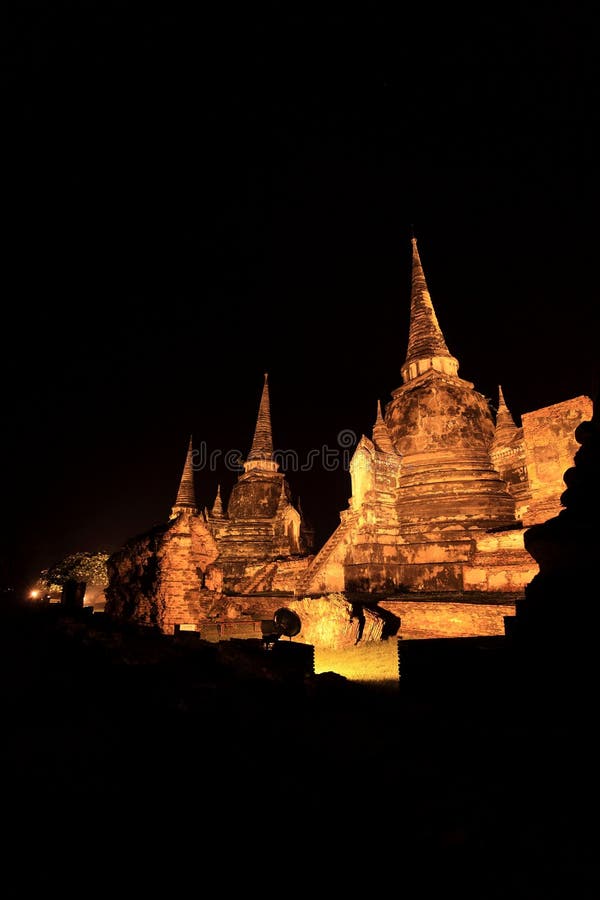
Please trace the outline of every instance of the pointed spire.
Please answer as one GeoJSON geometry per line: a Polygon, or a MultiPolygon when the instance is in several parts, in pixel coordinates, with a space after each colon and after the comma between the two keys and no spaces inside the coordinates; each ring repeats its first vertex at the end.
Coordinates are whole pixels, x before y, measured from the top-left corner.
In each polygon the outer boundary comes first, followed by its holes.
{"type": "Polygon", "coordinates": [[[224,518],[224,513],[223,508],[220,487],[219,483],[216,496],[214,503],[210,512],[210,516],[213,518],[224,518]]]}
{"type": "Polygon", "coordinates": [[[431,368],[449,375],[456,375],[458,371],[458,362],[449,352],[434,309],[419,255],[416,238],[412,237],[412,282],[410,323],[408,347],[406,359],[401,371],[404,382],[409,381],[431,368]]]}
{"type": "Polygon", "coordinates": [[[501,386],[499,386],[499,400],[496,418],[496,427],[494,441],[495,445],[508,443],[518,431],[517,427],[505,401],[501,386]]]}
{"type": "Polygon", "coordinates": [[[189,443],[181,479],[174,508],[174,509],[187,508],[196,511],[197,509],[195,493],[193,467],[193,447],[192,436],[190,435],[189,443]]]}
{"type": "Polygon", "coordinates": [[[252,447],[248,456],[248,460],[272,460],[273,452],[268,381],[268,373],[264,374],[264,382],[252,447]]]}
{"type": "Polygon", "coordinates": [[[278,508],[280,511],[284,509],[288,506],[289,502],[288,496],[286,488],[286,482],[284,477],[281,484],[281,490],[278,504],[278,508]]]}
{"type": "Polygon", "coordinates": [[[380,399],[377,402],[377,412],[376,421],[373,427],[372,434],[373,441],[378,449],[384,452],[395,453],[389,432],[382,415],[380,399]]]}

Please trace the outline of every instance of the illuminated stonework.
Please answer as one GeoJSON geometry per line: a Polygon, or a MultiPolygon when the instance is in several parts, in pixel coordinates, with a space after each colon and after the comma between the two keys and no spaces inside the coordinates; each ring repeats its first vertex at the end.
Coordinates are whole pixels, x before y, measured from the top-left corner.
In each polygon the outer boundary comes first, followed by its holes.
{"type": "Polygon", "coordinates": [[[177,626],[217,635],[248,636],[281,605],[300,604],[311,640],[334,644],[354,641],[356,621],[346,619],[347,608],[379,604],[372,622],[387,611],[402,619],[402,637],[433,637],[502,634],[504,620],[538,569],[523,543],[524,527],[541,521],[560,510],[563,471],[570,466],[577,446],[573,435],[578,424],[591,415],[591,401],[584,396],[522,415],[522,428],[515,424],[500,389],[496,422],[486,398],[458,375],[459,361],[450,353],[436,316],[416,244],[413,239],[411,314],[407,354],[401,369],[403,384],[394,391],[383,416],[379,403],[371,437],[361,437],[350,464],[352,494],[336,530],[315,557],[309,556],[313,535],[291,500],[289,486],[273,455],[268,383],[266,376],[252,446],[225,509],[219,490],[211,511],[198,512],[194,495],[191,442],[171,522],[133,541],[111,559],[107,609],[117,616],[155,624],[168,632],[177,626]],[[328,601],[327,597],[344,593],[347,599],[328,601]]]}
{"type": "Polygon", "coordinates": [[[173,633],[176,625],[196,623],[222,594],[222,573],[214,564],[218,554],[217,546],[201,515],[191,508],[182,511],[163,525],[159,525],[139,537],[132,539],[119,551],[110,557],[108,563],[109,583],[106,589],[106,613],[121,619],[157,627],[167,633],[173,633]]]}
{"type": "Polygon", "coordinates": [[[270,601],[264,610],[255,596],[271,592],[286,592],[291,596],[299,577],[311,559],[312,532],[292,502],[288,483],[273,457],[268,383],[265,377],[253,443],[242,473],[232,491],[226,512],[219,491],[211,511],[198,511],[195,497],[192,440],[189,445],[177,497],[168,522],[130,541],[109,559],[106,612],[119,618],[157,626],[168,634],[177,629],[202,631],[208,622],[212,626],[238,619],[245,625],[254,618],[269,617],[281,601],[270,601]]]}
{"type": "Polygon", "coordinates": [[[219,546],[219,565],[223,572],[224,587],[231,592],[242,595],[273,590],[293,590],[299,570],[305,568],[312,539],[300,514],[291,501],[289,485],[273,456],[273,448],[268,381],[265,375],[254,438],[243,472],[232,489],[226,514],[223,513],[221,502],[207,516],[207,524],[219,546]]]}
{"type": "Polygon", "coordinates": [[[337,529],[299,580],[297,595],[312,596],[345,590],[349,596],[375,599],[402,618],[403,637],[463,636],[504,633],[504,617],[538,570],[523,542],[523,525],[542,520],[560,503],[563,470],[570,465],[576,445],[572,432],[591,413],[591,401],[584,397],[523,415],[523,428],[517,428],[501,394],[495,423],[486,399],[458,375],[458,361],[448,350],[432,303],[414,239],[410,330],[406,360],[401,370],[404,384],[393,392],[383,420],[379,408],[372,439],[362,436],[351,462],[352,495],[337,529]]]}
{"type": "Polygon", "coordinates": [[[525,534],[526,547],[539,565],[539,571],[526,589],[524,597],[517,602],[516,615],[506,619],[507,634],[511,637],[524,680],[533,682],[536,700],[546,692],[551,692],[553,709],[562,709],[556,702],[562,691],[568,691],[568,708],[584,709],[584,717],[597,698],[597,638],[599,623],[597,596],[597,558],[600,535],[598,508],[600,501],[600,425],[597,404],[589,420],[580,423],[575,431],[575,439],[580,446],[574,457],[574,463],[564,474],[563,507],[558,515],[528,529],[525,534]],[[583,701],[584,707],[576,706],[583,701]]]}
{"type": "Polygon", "coordinates": [[[318,647],[328,647],[336,649],[352,648],[361,641],[365,642],[381,640],[386,624],[384,617],[380,612],[366,608],[356,607],[341,594],[335,593],[318,598],[290,601],[286,605],[299,615],[302,627],[298,639],[318,647]]]}
{"type": "Polygon", "coordinates": [[[578,447],[575,433],[579,424],[592,418],[593,406],[591,399],[585,395],[567,401],[527,413],[522,416],[523,442],[529,490],[526,508],[523,513],[523,521],[526,526],[537,524],[559,514],[562,508],[561,497],[564,490],[563,474],[572,466],[578,447]]]}

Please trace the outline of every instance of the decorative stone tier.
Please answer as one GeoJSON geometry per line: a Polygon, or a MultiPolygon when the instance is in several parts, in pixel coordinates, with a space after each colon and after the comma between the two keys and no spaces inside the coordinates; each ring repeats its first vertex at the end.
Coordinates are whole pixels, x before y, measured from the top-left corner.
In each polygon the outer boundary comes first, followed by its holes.
{"type": "Polygon", "coordinates": [[[490,449],[494,432],[494,425],[486,399],[474,390],[470,382],[429,369],[426,374],[397,389],[386,411],[386,421],[396,452],[401,456],[402,466],[397,497],[398,518],[403,522],[434,524],[471,523],[483,529],[515,523],[515,501],[491,462],[490,449]]]}

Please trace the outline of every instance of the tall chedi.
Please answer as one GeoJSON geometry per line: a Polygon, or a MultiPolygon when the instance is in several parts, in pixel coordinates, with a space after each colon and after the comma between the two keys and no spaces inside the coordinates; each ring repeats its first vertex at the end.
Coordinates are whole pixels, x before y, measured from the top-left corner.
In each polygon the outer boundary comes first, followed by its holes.
{"type": "Polygon", "coordinates": [[[301,517],[291,502],[289,485],[274,456],[271,421],[268,377],[265,373],[252,445],[247,458],[243,463],[243,472],[233,486],[227,507],[227,515],[222,517],[209,516],[209,523],[220,545],[219,563],[223,566],[226,587],[230,592],[241,593],[245,591],[261,592],[271,588],[280,590],[279,571],[283,566],[274,564],[276,560],[306,555],[306,548],[301,531],[301,517]]]}
{"type": "Polygon", "coordinates": [[[385,418],[395,448],[402,458],[402,468],[397,501],[398,516],[405,526],[467,529],[473,527],[481,529],[509,525],[515,522],[515,502],[491,462],[490,451],[494,435],[494,422],[486,399],[474,389],[474,385],[458,376],[458,361],[449,351],[437,319],[423,270],[416,241],[412,238],[412,280],[410,326],[407,355],[401,371],[404,384],[394,391],[385,418]]]}
{"type": "Polygon", "coordinates": [[[193,442],[191,434],[190,436],[187,452],[180,483],[176,498],[175,504],[172,508],[171,513],[171,519],[183,513],[197,513],[197,507],[194,482],[193,457],[193,442]]]}
{"type": "Polygon", "coordinates": [[[243,463],[244,471],[233,488],[228,505],[228,514],[230,518],[255,519],[269,518],[275,515],[280,498],[282,482],[286,482],[274,458],[270,406],[268,375],[265,374],[252,445],[247,458],[243,463]]]}
{"type": "Polygon", "coordinates": [[[522,531],[515,519],[515,500],[490,458],[495,426],[486,399],[458,375],[459,361],[450,353],[433,307],[416,244],[413,239],[411,309],[407,357],[401,369],[404,384],[393,392],[383,419],[378,409],[371,440],[362,435],[350,464],[352,491],[348,510],[341,511],[340,526],[318,554],[299,586],[299,592],[315,593],[347,590],[355,598],[366,595],[379,596],[379,602],[401,619],[404,636],[431,637],[500,633],[503,628],[500,595],[510,603],[532,576],[533,563],[523,547],[522,531]],[[492,612],[480,599],[493,594],[492,612]],[[463,606],[446,605],[450,595],[463,606]],[[444,601],[433,609],[427,604],[438,599],[444,601]]]}

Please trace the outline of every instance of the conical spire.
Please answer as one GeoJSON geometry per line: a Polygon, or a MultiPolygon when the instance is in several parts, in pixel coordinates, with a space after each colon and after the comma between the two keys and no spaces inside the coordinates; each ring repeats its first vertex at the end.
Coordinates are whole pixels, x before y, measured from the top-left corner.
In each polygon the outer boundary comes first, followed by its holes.
{"type": "Polygon", "coordinates": [[[412,237],[412,278],[410,323],[408,347],[406,359],[402,369],[402,377],[405,382],[409,381],[426,371],[432,368],[450,375],[456,375],[458,371],[458,361],[450,354],[438,322],[426,281],[419,254],[416,239],[412,237]]]}
{"type": "Polygon", "coordinates": [[[382,415],[380,400],[377,400],[377,412],[376,421],[373,427],[372,434],[373,440],[377,448],[383,452],[394,453],[394,449],[389,432],[382,415]]]}
{"type": "Polygon", "coordinates": [[[289,504],[288,494],[287,494],[285,478],[282,479],[281,487],[280,498],[279,496],[278,507],[279,511],[285,509],[289,504]]]}
{"type": "Polygon", "coordinates": [[[185,508],[196,510],[197,509],[195,493],[193,469],[193,449],[192,436],[190,435],[189,443],[185,462],[175,504],[174,509],[185,508]]]}
{"type": "Polygon", "coordinates": [[[213,518],[224,518],[224,513],[223,508],[220,487],[219,483],[216,496],[210,515],[213,518]]]}
{"type": "Polygon", "coordinates": [[[248,460],[272,460],[273,452],[268,381],[268,376],[266,372],[264,378],[264,382],[252,447],[248,456],[248,460]]]}
{"type": "Polygon", "coordinates": [[[509,442],[514,436],[517,433],[518,429],[508,408],[505,402],[501,386],[499,386],[499,400],[496,418],[496,427],[494,439],[494,444],[504,444],[509,442]]]}

